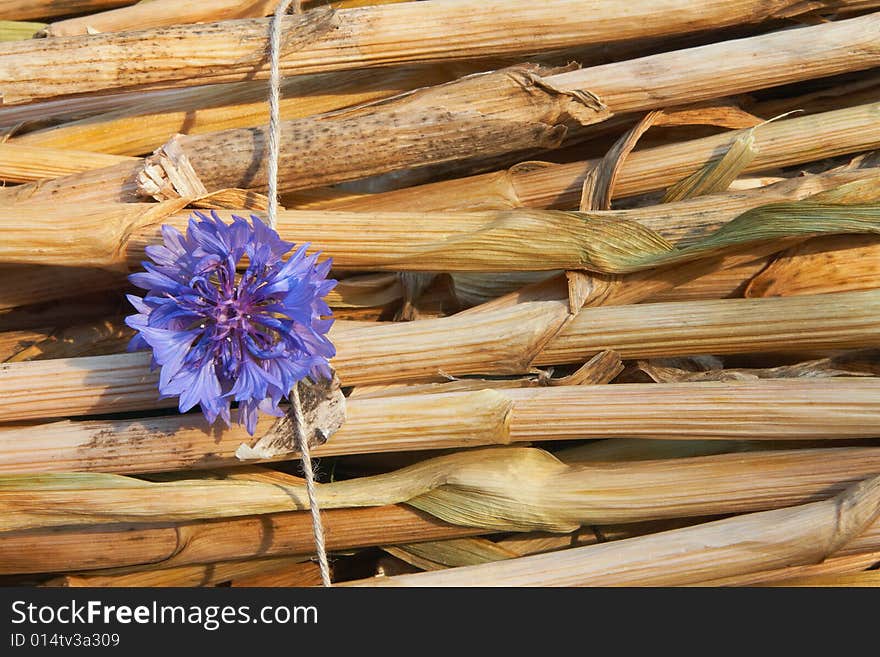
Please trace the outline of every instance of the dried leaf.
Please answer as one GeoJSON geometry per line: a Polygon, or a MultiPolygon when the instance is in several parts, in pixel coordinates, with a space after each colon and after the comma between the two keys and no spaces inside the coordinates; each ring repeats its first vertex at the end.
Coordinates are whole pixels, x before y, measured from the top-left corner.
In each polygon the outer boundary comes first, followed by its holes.
{"type": "MultiPolygon", "coordinates": [[[[345,397],[342,393],[339,378],[334,374],[332,379],[322,379],[314,382],[307,378],[297,384],[301,401],[303,417],[306,425],[299,428],[311,447],[322,445],[344,424],[346,413],[345,397]]],[[[277,421],[272,428],[252,445],[242,443],[236,452],[236,457],[242,461],[258,459],[270,459],[279,455],[286,455],[296,451],[297,438],[296,415],[290,409],[286,415],[277,421]]]]}
{"type": "Polygon", "coordinates": [[[726,190],[732,182],[745,170],[758,154],[754,133],[754,129],[750,129],[734,139],[722,156],[710,162],[700,169],[669,188],[661,201],[667,203],[726,190]]]}

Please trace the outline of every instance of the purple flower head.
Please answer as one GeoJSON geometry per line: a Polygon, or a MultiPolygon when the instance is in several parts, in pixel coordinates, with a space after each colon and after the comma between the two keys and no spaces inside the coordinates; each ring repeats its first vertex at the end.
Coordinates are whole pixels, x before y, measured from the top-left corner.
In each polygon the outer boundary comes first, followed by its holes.
{"type": "Polygon", "coordinates": [[[327,318],[332,312],[322,299],[337,283],[326,278],[332,262],[328,259],[316,265],[318,254],[307,256],[304,244],[286,262],[282,257],[294,247],[254,215],[250,222],[234,215],[232,224],[225,224],[212,210],[210,218],[197,211],[191,219],[185,236],[169,225],[162,226],[164,245],[147,246],[146,252],[151,261],[142,263],[145,271],[129,275],[130,282],[147,291],[145,297],[127,296],[138,312],[125,320],[137,333],[129,345],[129,351],[152,348],[154,369],[161,366],[159,389],[162,398],[179,396],[179,411],[186,412],[198,403],[210,424],[220,417],[229,425],[231,401],[239,402],[239,420],[253,436],[259,411],[280,417],[279,403],[299,380],[307,376],[331,377],[328,361],[336,352],[326,335],[333,321],[327,318]],[[236,269],[246,255],[248,266],[239,274],[236,269]]]}

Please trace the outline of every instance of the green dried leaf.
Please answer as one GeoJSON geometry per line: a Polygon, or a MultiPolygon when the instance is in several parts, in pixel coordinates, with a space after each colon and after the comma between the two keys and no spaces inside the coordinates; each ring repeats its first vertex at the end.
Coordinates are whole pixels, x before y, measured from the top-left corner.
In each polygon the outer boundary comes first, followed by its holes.
{"type": "Polygon", "coordinates": [[[669,188],[663,198],[662,202],[666,203],[684,200],[698,196],[725,191],[730,185],[748,166],[754,159],[758,153],[755,141],[753,128],[738,136],[722,156],[710,162],[699,170],[669,188]]]}

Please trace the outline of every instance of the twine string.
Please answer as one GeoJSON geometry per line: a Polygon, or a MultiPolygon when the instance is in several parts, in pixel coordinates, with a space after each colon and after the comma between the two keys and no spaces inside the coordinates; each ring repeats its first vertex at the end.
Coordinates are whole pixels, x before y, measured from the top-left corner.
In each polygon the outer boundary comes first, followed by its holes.
{"type": "Polygon", "coordinates": [[[308,442],[303,431],[304,419],[301,402],[297,385],[294,385],[291,396],[292,408],[296,422],[295,433],[301,456],[306,482],[306,486],[312,521],[314,539],[317,553],[322,582],[325,587],[331,586],[330,572],[319,505],[318,501],[313,469],[308,442]]]}
{"type": "Polygon", "coordinates": [[[295,2],[294,8],[297,14],[301,12],[301,0],[281,0],[278,5],[271,19],[269,48],[270,62],[269,93],[268,159],[268,220],[271,228],[276,229],[278,206],[278,164],[279,160],[281,127],[280,122],[280,89],[281,85],[280,58],[282,31],[282,19],[287,13],[291,5],[295,2]]]}
{"type": "MultiPolygon", "coordinates": [[[[278,5],[271,19],[270,40],[269,44],[270,54],[268,152],[268,223],[274,230],[277,225],[278,199],[278,175],[281,125],[280,120],[280,88],[281,84],[280,63],[282,20],[294,0],[282,0],[278,5]]],[[[322,582],[325,587],[331,586],[330,572],[312,462],[309,445],[304,430],[305,420],[297,383],[291,390],[291,403],[295,421],[294,433],[300,451],[311,515],[314,539],[322,582]]],[[[296,0],[295,9],[298,14],[301,9],[299,0],[296,0]]]]}

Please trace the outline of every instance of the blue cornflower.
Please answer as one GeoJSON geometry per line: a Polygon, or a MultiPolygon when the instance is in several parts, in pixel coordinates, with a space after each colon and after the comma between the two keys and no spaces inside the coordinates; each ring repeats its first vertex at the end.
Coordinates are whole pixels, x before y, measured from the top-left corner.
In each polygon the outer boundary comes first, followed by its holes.
{"type": "Polygon", "coordinates": [[[229,425],[231,401],[239,402],[239,420],[253,436],[259,411],[280,417],[279,404],[297,382],[307,376],[331,377],[328,361],[336,352],[326,335],[332,324],[330,309],[322,299],[337,283],[326,278],[332,264],[329,259],[316,265],[318,254],[307,256],[304,244],[285,262],[282,257],[294,247],[254,215],[250,222],[235,215],[231,224],[226,224],[212,210],[210,218],[197,211],[191,219],[185,236],[172,226],[162,226],[164,245],[147,246],[146,252],[151,261],[142,263],[145,271],[128,276],[133,284],[148,291],[144,297],[127,296],[139,313],[126,317],[126,323],[138,332],[129,344],[129,351],[152,348],[154,368],[161,366],[159,391],[162,398],[179,396],[179,411],[186,412],[198,403],[210,424],[220,417],[229,425]],[[241,275],[237,267],[245,255],[249,262],[241,275]]]}

